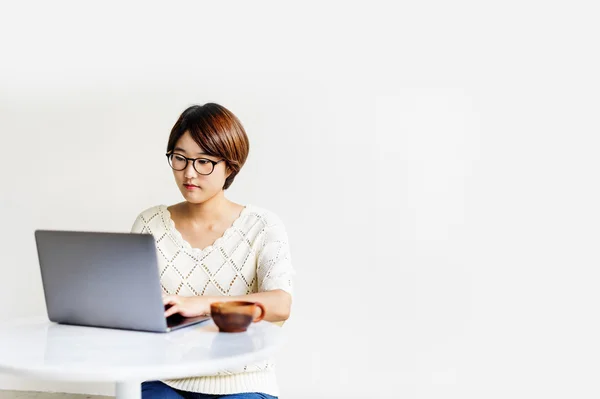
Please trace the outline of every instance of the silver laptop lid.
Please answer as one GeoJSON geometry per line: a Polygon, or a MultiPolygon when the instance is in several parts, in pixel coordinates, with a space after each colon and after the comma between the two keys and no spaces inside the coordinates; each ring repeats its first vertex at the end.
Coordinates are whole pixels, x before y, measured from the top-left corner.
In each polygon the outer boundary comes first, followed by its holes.
{"type": "Polygon", "coordinates": [[[58,323],[148,331],[165,332],[167,328],[164,312],[156,254],[156,248],[153,236],[148,234],[86,232],[37,230],[35,235],[48,316],[50,320],[58,323]]]}

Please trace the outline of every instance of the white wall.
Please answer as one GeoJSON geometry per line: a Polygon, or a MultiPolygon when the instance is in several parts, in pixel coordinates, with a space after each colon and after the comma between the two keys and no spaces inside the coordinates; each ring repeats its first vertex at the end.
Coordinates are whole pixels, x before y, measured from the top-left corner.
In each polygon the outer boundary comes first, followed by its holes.
{"type": "MultiPolygon", "coordinates": [[[[404,6],[363,3],[199,2],[123,5],[64,3],[4,4],[0,13],[0,129],[1,139],[0,238],[0,320],[45,313],[33,236],[35,228],[127,231],[138,212],[154,204],[180,201],[163,155],[169,130],[181,111],[190,104],[216,101],[230,108],[243,121],[251,139],[251,157],[228,194],[233,200],[262,206],[276,211],[287,224],[297,273],[294,312],[285,328],[291,343],[279,354],[279,377],[284,398],[379,398],[596,396],[600,331],[596,320],[599,222],[598,153],[599,63],[594,39],[600,33],[588,3],[572,2],[566,5],[518,1],[483,7],[481,2],[416,3],[404,6]]],[[[47,382],[0,376],[0,388],[112,393],[111,385],[47,382]]]]}

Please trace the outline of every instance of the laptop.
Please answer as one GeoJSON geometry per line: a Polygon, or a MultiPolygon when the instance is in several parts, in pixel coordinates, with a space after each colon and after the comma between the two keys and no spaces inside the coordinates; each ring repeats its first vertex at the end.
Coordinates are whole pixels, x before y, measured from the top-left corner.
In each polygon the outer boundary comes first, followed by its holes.
{"type": "Polygon", "coordinates": [[[48,316],[51,321],[64,324],[155,332],[168,332],[209,320],[209,316],[185,317],[177,314],[165,319],[155,243],[153,236],[149,234],[40,230],[35,230],[35,237],[48,316]]]}

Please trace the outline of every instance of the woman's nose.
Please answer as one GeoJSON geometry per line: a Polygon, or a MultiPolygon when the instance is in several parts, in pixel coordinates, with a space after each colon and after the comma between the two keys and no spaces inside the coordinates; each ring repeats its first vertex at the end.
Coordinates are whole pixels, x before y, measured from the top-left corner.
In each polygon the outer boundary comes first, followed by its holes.
{"type": "Polygon", "coordinates": [[[188,162],[188,163],[185,169],[184,170],[184,177],[187,178],[191,178],[196,177],[197,173],[193,166],[193,162],[188,162]]]}

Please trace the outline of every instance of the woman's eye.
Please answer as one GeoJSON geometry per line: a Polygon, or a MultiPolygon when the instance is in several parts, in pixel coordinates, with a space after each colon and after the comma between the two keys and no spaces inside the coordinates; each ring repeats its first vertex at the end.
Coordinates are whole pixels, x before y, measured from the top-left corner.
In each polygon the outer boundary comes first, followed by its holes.
{"type": "Polygon", "coordinates": [[[206,159],[199,159],[196,161],[202,165],[205,165],[209,163],[210,163],[210,161],[206,159]]]}
{"type": "Polygon", "coordinates": [[[181,156],[177,155],[175,155],[174,158],[178,161],[185,161],[185,158],[181,156]]]}

